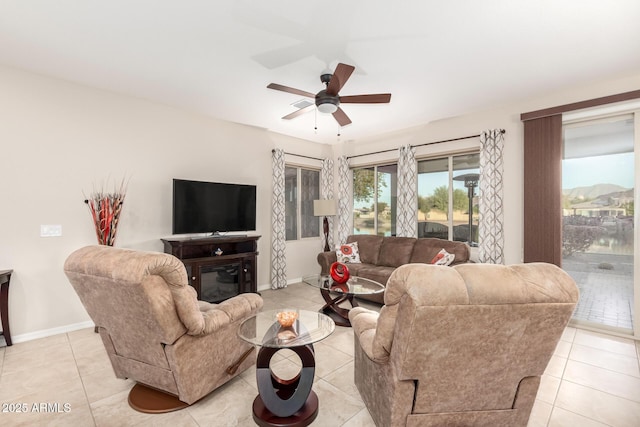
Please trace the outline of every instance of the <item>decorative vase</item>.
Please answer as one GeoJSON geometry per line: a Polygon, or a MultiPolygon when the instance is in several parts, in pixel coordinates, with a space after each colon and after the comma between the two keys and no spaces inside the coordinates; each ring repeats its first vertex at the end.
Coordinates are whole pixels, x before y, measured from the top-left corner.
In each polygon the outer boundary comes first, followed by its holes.
{"type": "Polygon", "coordinates": [[[103,191],[93,193],[83,201],[88,205],[92,217],[98,242],[98,244],[110,246],[114,245],[120,217],[126,192],[126,186],[123,179],[120,188],[111,193],[107,193],[103,191]]]}

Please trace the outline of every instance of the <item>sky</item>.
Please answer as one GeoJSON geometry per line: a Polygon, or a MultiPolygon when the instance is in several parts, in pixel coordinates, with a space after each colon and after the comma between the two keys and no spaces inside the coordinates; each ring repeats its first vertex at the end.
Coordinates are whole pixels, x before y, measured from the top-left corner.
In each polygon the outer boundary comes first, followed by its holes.
{"type": "Polygon", "coordinates": [[[610,155],[563,160],[562,166],[563,182],[562,189],[569,189],[605,183],[610,184],[616,184],[628,189],[634,188],[634,153],[623,153],[610,155]]]}

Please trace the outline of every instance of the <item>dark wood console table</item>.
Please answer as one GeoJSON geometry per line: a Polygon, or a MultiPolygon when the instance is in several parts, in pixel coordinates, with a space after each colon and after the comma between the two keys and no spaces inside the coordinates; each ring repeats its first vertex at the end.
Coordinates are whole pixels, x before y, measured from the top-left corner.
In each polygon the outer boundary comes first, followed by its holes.
{"type": "Polygon", "coordinates": [[[194,287],[200,300],[216,303],[225,300],[241,293],[257,293],[257,241],[262,236],[226,236],[220,237],[160,239],[164,242],[164,251],[177,257],[183,262],[187,270],[190,285],[194,287]]]}
{"type": "Polygon", "coordinates": [[[2,332],[0,333],[4,338],[7,346],[12,346],[12,342],[11,337],[9,324],[8,301],[8,294],[11,275],[14,270],[0,270],[0,315],[2,328],[2,332]]]}

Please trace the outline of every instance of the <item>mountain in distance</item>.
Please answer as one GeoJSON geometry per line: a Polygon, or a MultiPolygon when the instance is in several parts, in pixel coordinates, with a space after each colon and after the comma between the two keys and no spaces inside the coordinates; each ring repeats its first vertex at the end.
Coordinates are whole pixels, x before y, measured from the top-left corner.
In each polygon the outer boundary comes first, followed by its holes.
{"type": "Polygon", "coordinates": [[[597,184],[595,185],[582,187],[578,187],[570,189],[563,189],[563,195],[568,196],[569,200],[581,199],[585,200],[589,199],[592,200],[604,195],[608,195],[614,193],[621,193],[634,190],[614,184],[597,184]]]}

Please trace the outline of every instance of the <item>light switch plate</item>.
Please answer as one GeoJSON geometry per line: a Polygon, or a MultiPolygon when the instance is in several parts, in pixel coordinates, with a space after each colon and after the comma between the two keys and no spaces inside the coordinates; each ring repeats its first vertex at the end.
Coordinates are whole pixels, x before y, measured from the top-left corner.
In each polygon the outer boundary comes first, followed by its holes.
{"type": "Polygon", "coordinates": [[[43,237],[55,237],[62,236],[62,226],[60,225],[41,225],[40,228],[40,236],[43,237]]]}

